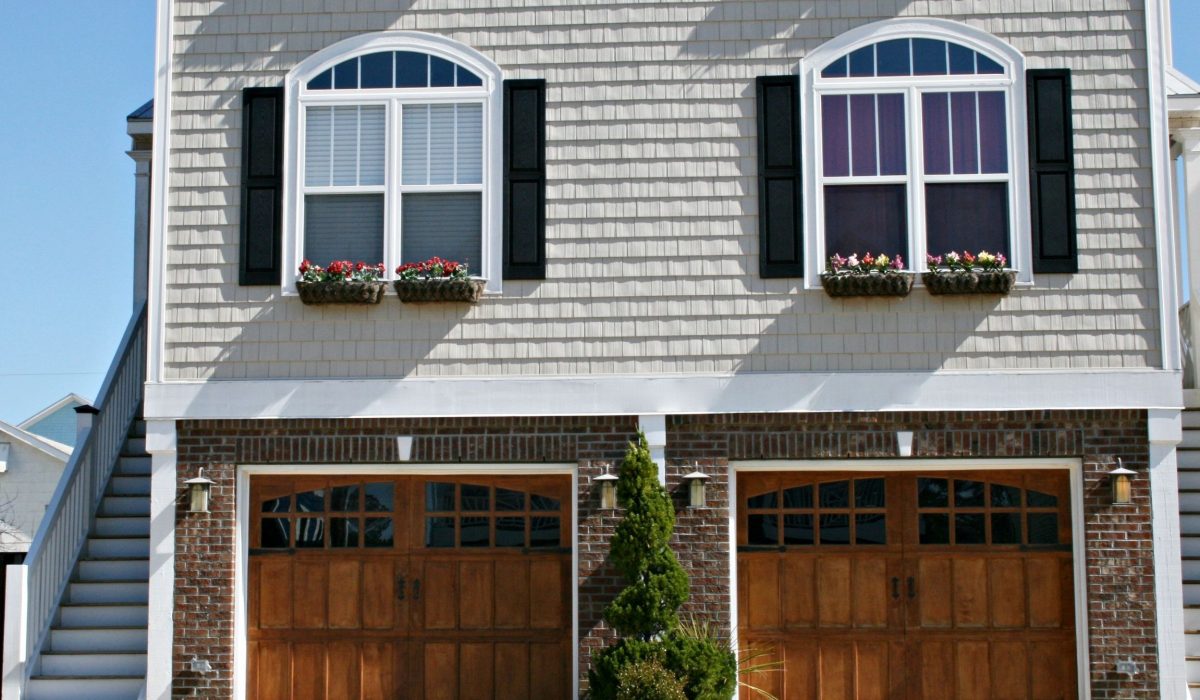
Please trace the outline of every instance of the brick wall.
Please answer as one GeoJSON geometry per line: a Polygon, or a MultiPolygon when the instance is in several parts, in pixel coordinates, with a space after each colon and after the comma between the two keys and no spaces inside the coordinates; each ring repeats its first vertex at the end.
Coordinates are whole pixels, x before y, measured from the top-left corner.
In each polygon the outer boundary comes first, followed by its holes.
{"type": "MultiPolygon", "coordinates": [[[[1145,697],[1157,692],[1153,556],[1147,463],[1147,421],[1143,411],[1026,411],[1022,412],[761,414],[669,417],[666,476],[677,507],[676,552],[691,576],[692,596],[682,614],[708,621],[723,634],[730,628],[728,464],[730,460],[895,457],[895,430],[913,430],[915,457],[1078,457],[1083,461],[1093,699],[1145,697]],[[1116,455],[1137,471],[1134,507],[1115,509],[1109,504],[1106,471],[1116,455]],[[707,507],[690,510],[682,476],[696,468],[710,475],[707,507]],[[1114,674],[1115,660],[1132,657],[1144,672],[1130,681],[1114,674]]],[[[626,443],[636,429],[635,417],[413,420],[182,421],[178,425],[179,488],[202,467],[215,482],[211,515],[204,520],[179,512],[176,543],[175,697],[230,697],[232,686],[235,466],[240,464],[396,463],[394,435],[414,434],[413,462],[576,462],[578,466],[580,676],[585,688],[589,655],[612,640],[601,613],[622,582],[607,560],[607,543],[620,512],[600,509],[593,478],[618,466],[626,443]],[[209,660],[215,671],[200,677],[185,670],[193,655],[209,660]]]]}

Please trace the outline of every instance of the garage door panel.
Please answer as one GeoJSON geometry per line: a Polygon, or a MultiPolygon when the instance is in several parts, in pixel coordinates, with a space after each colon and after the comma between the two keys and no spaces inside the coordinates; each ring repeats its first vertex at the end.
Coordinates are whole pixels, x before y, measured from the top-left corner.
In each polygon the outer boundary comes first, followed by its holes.
{"type": "Polygon", "coordinates": [[[821,700],[854,700],[854,652],[853,645],[848,643],[827,643],[820,644],[819,684],[821,700]]]}
{"type": "Polygon", "coordinates": [[[567,697],[571,685],[567,679],[566,669],[570,666],[569,646],[560,642],[551,643],[531,643],[530,648],[530,675],[531,697],[539,698],[567,697]]]}
{"type": "Polygon", "coordinates": [[[498,642],[495,647],[494,675],[497,698],[519,698],[530,697],[529,683],[530,677],[529,670],[530,666],[529,645],[523,642],[512,643],[498,642]]]}
{"type": "MultiPolygon", "coordinates": [[[[530,563],[524,560],[495,561],[494,597],[495,601],[495,627],[500,630],[527,629],[530,625],[530,563]]],[[[545,602],[544,595],[539,602],[545,602]]]]}
{"type": "MultiPolygon", "coordinates": [[[[780,600],[779,575],[780,557],[772,554],[754,554],[743,557],[740,577],[744,584],[743,589],[745,593],[743,597],[745,621],[750,630],[774,630],[780,628],[780,600]]],[[[811,586],[811,578],[798,582],[796,587],[811,586]]],[[[807,565],[812,566],[811,560],[807,565]]]]}
{"type": "Polygon", "coordinates": [[[465,643],[459,646],[459,685],[461,698],[487,698],[494,697],[495,692],[494,679],[494,645],[490,643],[465,643]]]}
{"type": "Polygon", "coordinates": [[[987,562],[983,557],[959,558],[952,559],[954,623],[957,628],[982,628],[988,626],[989,616],[989,602],[987,580],[987,562]]]}
{"type": "Polygon", "coordinates": [[[296,700],[325,700],[326,673],[325,645],[317,643],[294,643],[292,650],[291,699],[296,700]]]}
{"type": "Polygon", "coordinates": [[[453,643],[433,643],[427,642],[423,644],[422,656],[424,700],[459,700],[459,670],[458,645],[453,643]]]}
{"type": "Polygon", "coordinates": [[[988,578],[991,613],[991,625],[996,628],[1022,628],[1028,623],[1026,618],[1028,605],[1024,560],[1016,557],[992,558],[988,563],[988,578]]]}
{"type": "Polygon", "coordinates": [[[494,572],[492,561],[465,561],[460,563],[458,569],[459,582],[457,606],[459,611],[459,628],[465,630],[474,630],[491,629],[494,625],[494,572]]]}
{"type": "Polygon", "coordinates": [[[273,560],[257,560],[252,562],[251,569],[253,580],[258,584],[254,586],[256,605],[252,605],[252,620],[256,619],[258,626],[263,629],[289,629],[292,625],[292,603],[293,599],[291,561],[277,559],[273,560]]]}
{"type": "Polygon", "coordinates": [[[556,559],[533,559],[529,561],[530,628],[537,630],[546,630],[561,629],[565,625],[569,625],[569,605],[570,595],[568,587],[572,578],[568,570],[569,560],[556,559]]]}
{"type": "Polygon", "coordinates": [[[356,560],[329,561],[328,589],[327,594],[329,619],[328,624],[329,629],[358,629],[362,627],[362,563],[356,560]]]}
{"type": "Polygon", "coordinates": [[[318,559],[306,559],[298,560],[293,564],[293,583],[292,616],[295,629],[324,629],[328,624],[327,604],[328,578],[328,562],[318,559]]]}
{"type": "Polygon", "coordinates": [[[852,561],[849,557],[821,557],[817,562],[816,594],[819,614],[819,626],[823,628],[838,627],[849,627],[851,623],[852,599],[851,595],[853,590],[851,577],[852,561]]]}
{"type": "Polygon", "coordinates": [[[916,665],[912,670],[916,673],[920,693],[918,697],[922,700],[951,700],[955,699],[954,648],[953,644],[943,641],[927,640],[913,643],[916,649],[915,657],[916,665]]]}
{"type": "Polygon", "coordinates": [[[954,664],[956,693],[958,698],[977,698],[982,700],[990,697],[990,665],[989,644],[985,641],[964,641],[956,644],[954,664]]]}
{"type": "Polygon", "coordinates": [[[1019,700],[1029,697],[1029,665],[1027,649],[1028,645],[1023,642],[994,642],[989,649],[989,658],[991,673],[992,700],[1019,700]]]}
{"type": "Polygon", "coordinates": [[[382,700],[398,697],[394,681],[398,671],[402,671],[404,667],[402,654],[406,645],[369,641],[362,643],[361,662],[361,699],[366,700],[382,700]]]}
{"type": "Polygon", "coordinates": [[[915,627],[935,629],[940,628],[949,628],[953,623],[953,588],[952,563],[949,558],[937,557],[923,557],[917,561],[915,569],[915,579],[905,582],[905,595],[915,600],[915,627]]]}
{"type": "Polygon", "coordinates": [[[376,559],[362,562],[362,594],[361,598],[362,618],[362,627],[371,630],[390,630],[397,626],[397,617],[402,615],[407,608],[402,601],[398,600],[396,588],[398,574],[394,570],[394,562],[390,559],[376,559]]]}
{"type": "Polygon", "coordinates": [[[288,697],[291,680],[291,651],[290,644],[286,642],[253,642],[248,645],[248,665],[251,677],[256,679],[255,688],[260,698],[281,698],[288,697]]]}
{"type": "Polygon", "coordinates": [[[1059,700],[1076,697],[1074,668],[1070,661],[1074,659],[1073,645],[1059,642],[1036,642],[1031,644],[1029,648],[1031,693],[1034,700],[1059,700]]]}
{"type": "Polygon", "coordinates": [[[1060,563],[1056,558],[1037,558],[1026,561],[1028,576],[1028,597],[1030,612],[1030,628],[1058,628],[1063,626],[1062,575],[1060,563]]]}
{"type": "Polygon", "coordinates": [[[890,560],[885,558],[859,558],[854,561],[852,579],[850,583],[852,617],[854,628],[882,628],[889,626],[889,611],[891,607],[889,600],[889,570],[890,560]]]}
{"type": "Polygon", "coordinates": [[[424,629],[433,630],[451,630],[457,628],[457,613],[459,596],[458,567],[455,561],[439,561],[437,562],[425,562],[418,577],[422,581],[421,586],[422,598],[417,602],[422,616],[421,624],[424,629]]]}
{"type": "MultiPolygon", "coordinates": [[[[816,622],[816,608],[813,584],[815,567],[813,558],[777,557],[775,563],[782,567],[782,577],[777,583],[782,585],[782,610],[784,626],[790,629],[799,628],[812,628],[816,622]]],[[[763,607],[775,608],[768,604],[763,607]]]]}
{"type": "Polygon", "coordinates": [[[327,700],[359,700],[361,696],[361,644],[351,641],[335,641],[326,645],[327,691],[325,696],[327,700]]]}

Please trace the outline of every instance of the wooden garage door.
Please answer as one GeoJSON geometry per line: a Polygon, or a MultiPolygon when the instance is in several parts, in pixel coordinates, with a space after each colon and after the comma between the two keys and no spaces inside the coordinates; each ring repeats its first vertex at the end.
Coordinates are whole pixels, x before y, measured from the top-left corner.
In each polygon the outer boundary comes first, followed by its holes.
{"type": "Polygon", "coordinates": [[[434,700],[567,697],[571,688],[569,482],[566,477],[338,477],[328,478],[253,478],[248,641],[248,697],[264,700],[403,698],[434,700]]]}
{"type": "Polygon", "coordinates": [[[856,473],[741,473],[738,480],[739,631],[742,647],[783,658],[784,671],[756,674],[752,682],[786,699],[898,699],[973,698],[1050,700],[1076,697],[1073,582],[1068,476],[1065,472],[1011,471],[1004,472],[856,473]]]}

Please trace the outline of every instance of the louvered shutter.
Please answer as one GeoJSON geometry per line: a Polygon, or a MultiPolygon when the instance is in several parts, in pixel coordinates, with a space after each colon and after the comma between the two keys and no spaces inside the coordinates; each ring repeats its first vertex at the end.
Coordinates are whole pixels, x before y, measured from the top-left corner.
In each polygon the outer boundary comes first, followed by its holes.
{"type": "Polygon", "coordinates": [[[1030,196],[1033,250],[1033,271],[1040,273],[1077,273],[1076,222],[1070,70],[1066,69],[1044,69],[1026,71],[1028,112],[1030,165],[1030,196]]]}
{"type": "Polygon", "coordinates": [[[504,194],[503,215],[504,279],[545,279],[545,80],[504,80],[504,194]]]}
{"type": "Polygon", "coordinates": [[[759,195],[760,275],[765,278],[803,276],[802,206],[800,146],[799,76],[783,76],[760,76],[757,80],[757,124],[759,195]]]}
{"type": "Polygon", "coordinates": [[[240,226],[240,268],[239,281],[241,285],[275,285],[280,283],[281,263],[281,233],[283,126],[283,87],[244,88],[242,98],[242,172],[240,226]]]}

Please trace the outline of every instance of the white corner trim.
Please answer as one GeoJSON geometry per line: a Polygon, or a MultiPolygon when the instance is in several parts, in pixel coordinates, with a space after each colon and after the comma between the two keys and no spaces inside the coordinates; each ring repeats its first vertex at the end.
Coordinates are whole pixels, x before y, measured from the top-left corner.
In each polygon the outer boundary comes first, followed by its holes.
{"type": "Polygon", "coordinates": [[[638,417],[639,428],[645,436],[652,459],[658,468],[658,478],[661,485],[666,485],[666,466],[665,451],[667,440],[666,415],[642,415],[638,417]]]}
{"type": "Polygon", "coordinates": [[[251,506],[249,498],[251,476],[260,475],[283,475],[300,473],[311,476],[334,475],[452,475],[462,474],[517,475],[570,475],[572,512],[571,527],[572,595],[572,697],[579,698],[579,591],[578,570],[579,533],[578,463],[506,463],[476,464],[406,463],[402,464],[261,465],[239,465],[236,474],[236,520],[234,538],[235,563],[234,606],[234,698],[240,700],[246,697],[247,667],[249,537],[251,506]]]}
{"type": "Polygon", "coordinates": [[[974,410],[984,411],[1107,408],[1179,408],[1182,404],[1181,373],[1156,370],[1075,371],[745,373],[729,375],[633,375],[554,377],[426,377],[395,379],[265,380],[154,383],[145,386],[145,416],[149,419],[337,418],[631,415],[765,412],[913,411],[974,410]]]}
{"type": "Polygon", "coordinates": [[[175,425],[173,421],[147,421],[146,449],[152,456],[151,491],[150,554],[148,592],[148,607],[149,613],[146,688],[146,697],[150,700],[170,700],[172,693],[173,663],[173,623],[175,580],[174,554],[175,550],[176,485],[177,459],[175,448],[175,425]]]}
{"type": "Polygon", "coordinates": [[[151,182],[147,292],[147,382],[157,382],[162,376],[165,309],[165,254],[168,213],[167,200],[170,164],[169,157],[169,128],[172,117],[171,106],[171,79],[173,8],[175,3],[170,0],[158,0],[155,58],[154,99],[151,182]]]}
{"type": "Polygon", "coordinates": [[[1148,418],[1148,436],[1150,444],[1149,466],[1154,550],[1155,588],[1160,698],[1174,700],[1186,700],[1189,696],[1185,658],[1186,652],[1183,616],[1183,595],[1176,444],[1182,440],[1181,412],[1177,410],[1150,410],[1148,418]]]}
{"type": "Polygon", "coordinates": [[[0,574],[6,577],[5,599],[1,602],[5,607],[5,627],[0,631],[3,640],[2,677],[0,681],[0,696],[5,700],[21,700],[26,673],[27,650],[28,598],[28,567],[24,565],[8,565],[0,574]]]}
{"type": "Polygon", "coordinates": [[[961,458],[932,460],[916,458],[889,459],[752,460],[731,461],[729,479],[730,506],[729,511],[732,604],[733,638],[736,644],[737,598],[738,584],[736,560],[737,514],[737,471],[830,471],[847,472],[908,471],[1015,470],[1068,470],[1071,500],[1073,581],[1075,596],[1076,655],[1078,694],[1079,698],[1090,698],[1090,665],[1087,594],[1087,559],[1082,468],[1081,460],[1073,458],[961,458]]]}
{"type": "Polygon", "coordinates": [[[1149,0],[1145,3],[1147,46],[1148,93],[1150,118],[1151,163],[1153,176],[1154,220],[1156,239],[1157,280],[1161,335],[1161,350],[1162,368],[1174,371],[1182,367],[1182,353],[1178,315],[1179,301],[1175,261],[1178,255],[1172,197],[1173,168],[1170,153],[1167,98],[1165,82],[1166,68],[1170,63],[1167,50],[1170,40],[1170,28],[1166,25],[1165,0],[1149,0]]]}

